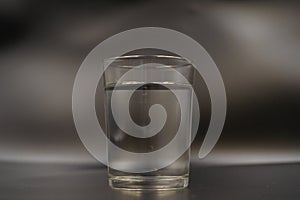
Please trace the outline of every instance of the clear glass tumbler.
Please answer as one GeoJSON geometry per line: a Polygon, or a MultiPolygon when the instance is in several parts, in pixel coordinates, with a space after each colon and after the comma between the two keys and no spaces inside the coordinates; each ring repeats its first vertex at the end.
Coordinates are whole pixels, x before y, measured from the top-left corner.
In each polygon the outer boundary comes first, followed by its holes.
{"type": "Polygon", "coordinates": [[[106,69],[104,75],[105,97],[105,109],[106,133],[109,140],[107,141],[109,183],[111,187],[116,188],[140,190],[147,189],[178,189],[188,187],[190,156],[191,131],[192,105],[192,85],[194,69],[190,62],[183,58],[174,56],[156,55],[135,55],[133,56],[124,56],[105,60],[106,69]]]}

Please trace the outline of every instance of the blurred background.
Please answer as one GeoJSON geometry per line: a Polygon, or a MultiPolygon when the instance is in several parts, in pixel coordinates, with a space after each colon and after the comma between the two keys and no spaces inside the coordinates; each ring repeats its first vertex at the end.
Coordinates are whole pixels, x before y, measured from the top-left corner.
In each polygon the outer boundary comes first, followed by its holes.
{"type": "MultiPolygon", "coordinates": [[[[100,175],[97,170],[104,167],[99,163],[86,151],[77,134],[72,117],[72,88],[77,71],[86,55],[98,44],[105,39],[122,31],[138,27],[151,26],[170,28],[188,35],[200,43],[209,53],[216,63],[223,78],[227,94],[228,106],[227,116],[223,132],[219,141],[212,152],[204,160],[199,160],[196,155],[204,136],[209,117],[209,100],[203,100],[203,122],[193,146],[192,171],[197,171],[197,167],[208,171],[198,178],[207,182],[199,182],[197,187],[209,198],[217,197],[203,185],[214,184],[209,181],[210,175],[220,173],[225,179],[237,174],[248,174],[253,182],[242,182],[249,188],[265,188],[263,195],[257,196],[242,189],[239,193],[232,188],[239,197],[255,199],[276,199],[273,195],[276,188],[278,198],[290,189],[288,199],[299,197],[299,168],[294,168],[300,160],[300,20],[300,6],[298,2],[290,1],[201,1],[191,0],[181,1],[173,0],[157,1],[137,0],[123,1],[119,0],[101,1],[66,0],[60,1],[14,0],[0,0],[0,13],[1,34],[0,43],[0,176],[0,199],[17,199],[23,197],[44,199],[57,197],[77,199],[90,192],[96,199],[98,184],[103,186],[102,191],[107,190],[105,169],[100,175]],[[264,167],[274,165],[293,166],[284,169],[263,168],[264,173],[247,172],[234,167],[252,165],[264,167]],[[83,187],[85,192],[73,198],[72,191],[83,187]],[[271,169],[272,173],[265,176],[270,178],[260,180],[271,169]],[[262,182],[265,186],[259,187],[255,182],[262,182]],[[71,185],[81,181],[82,185],[71,185]],[[285,179],[285,175],[289,176],[293,179],[285,179]],[[45,196],[44,191],[52,191],[45,196]],[[280,180],[284,180],[282,187],[280,180]]],[[[234,199],[228,188],[220,191],[224,199],[234,199]]],[[[192,193],[183,192],[179,199],[199,198],[192,193]]],[[[125,194],[113,194],[107,192],[105,197],[120,198],[125,194]]],[[[206,86],[195,83],[200,92],[206,86]]],[[[138,198],[135,194],[124,199],[138,198]]],[[[210,187],[218,191],[218,184],[210,187]]],[[[235,186],[239,187],[241,182],[237,181],[235,186]]],[[[152,199],[160,197],[152,195],[152,199]]]]}

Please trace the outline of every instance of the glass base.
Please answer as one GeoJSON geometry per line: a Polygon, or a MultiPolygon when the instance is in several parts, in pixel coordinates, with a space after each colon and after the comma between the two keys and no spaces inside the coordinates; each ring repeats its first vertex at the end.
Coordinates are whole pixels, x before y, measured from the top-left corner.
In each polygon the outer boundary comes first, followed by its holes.
{"type": "Polygon", "coordinates": [[[187,187],[188,185],[188,176],[112,176],[110,177],[109,178],[109,185],[113,188],[117,189],[134,190],[167,190],[182,189],[187,187]]]}

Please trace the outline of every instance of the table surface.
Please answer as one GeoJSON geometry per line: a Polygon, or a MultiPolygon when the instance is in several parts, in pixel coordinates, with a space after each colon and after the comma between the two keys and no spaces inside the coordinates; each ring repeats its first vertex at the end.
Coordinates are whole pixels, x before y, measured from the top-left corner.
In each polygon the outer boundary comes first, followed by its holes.
{"type": "Polygon", "coordinates": [[[47,163],[22,163],[2,162],[0,165],[0,199],[37,199],[41,200],[46,199],[64,199],[68,200],[85,199],[93,200],[94,199],[128,199],[132,200],[137,199],[200,199],[204,200],[209,199],[241,199],[245,200],[262,199],[283,200],[300,199],[300,164],[247,165],[241,166],[204,166],[198,163],[192,163],[189,188],[183,190],[171,191],[159,191],[161,192],[150,191],[140,192],[116,190],[110,188],[107,183],[107,173],[106,168],[97,164],[69,164],[47,163]]]}

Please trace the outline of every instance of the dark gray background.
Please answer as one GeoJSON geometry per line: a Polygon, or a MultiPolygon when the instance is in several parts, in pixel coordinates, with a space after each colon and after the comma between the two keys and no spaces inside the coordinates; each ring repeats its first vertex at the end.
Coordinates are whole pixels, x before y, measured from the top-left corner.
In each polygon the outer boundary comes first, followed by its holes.
{"type": "MultiPolygon", "coordinates": [[[[300,144],[299,125],[300,103],[300,8],[298,2],[284,1],[137,1],[68,1],[6,0],[0,2],[1,39],[0,58],[0,199],[177,199],[300,199],[300,144]],[[209,103],[203,99],[202,124],[197,138],[193,145],[193,153],[190,188],[179,192],[140,193],[115,191],[108,188],[107,184],[106,169],[89,155],[78,138],[72,117],[71,98],[74,79],[81,63],[90,50],[106,38],[121,31],[142,26],[156,26],[174,29],[189,35],[205,47],[218,66],[224,80],[228,101],[228,111],[224,130],[218,143],[209,156],[202,160],[198,159],[196,155],[203,138],[209,117],[209,103]]],[[[205,91],[205,85],[194,83],[198,91],[205,91]]]]}

